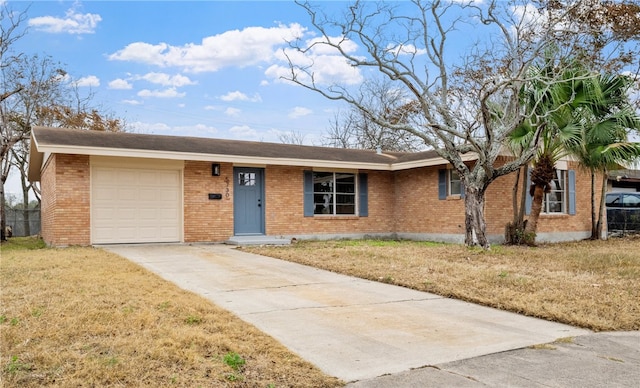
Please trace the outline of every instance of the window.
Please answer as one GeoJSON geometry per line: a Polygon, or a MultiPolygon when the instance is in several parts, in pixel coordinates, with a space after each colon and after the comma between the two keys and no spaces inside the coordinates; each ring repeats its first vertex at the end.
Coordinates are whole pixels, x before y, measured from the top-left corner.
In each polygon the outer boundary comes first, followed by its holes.
{"type": "Polygon", "coordinates": [[[356,183],[355,174],[347,173],[317,172],[313,172],[314,214],[341,215],[356,215],[356,183]]]}
{"type": "Polygon", "coordinates": [[[439,195],[439,199],[442,200],[446,199],[449,196],[457,196],[464,197],[464,187],[460,178],[459,174],[456,170],[448,169],[439,170],[439,180],[438,185],[439,195]]]}
{"type": "Polygon", "coordinates": [[[453,170],[447,170],[448,172],[448,195],[461,195],[461,180],[459,175],[457,171],[453,170]]]}
{"type": "Polygon", "coordinates": [[[621,195],[619,194],[607,194],[606,197],[606,206],[609,207],[621,207],[621,195]]]}
{"type": "Polygon", "coordinates": [[[357,215],[360,217],[368,217],[368,174],[364,173],[328,172],[304,171],[303,175],[304,211],[304,216],[309,217],[327,215],[357,215]]]}
{"type": "Polygon", "coordinates": [[[632,194],[623,194],[622,205],[626,208],[640,208],[640,195],[632,194]]]}
{"type": "Polygon", "coordinates": [[[239,174],[238,172],[238,184],[241,186],[255,186],[256,184],[256,175],[257,174],[253,173],[240,172],[239,174]]]}
{"type": "MultiPolygon", "coordinates": [[[[557,169],[555,177],[550,184],[550,192],[544,195],[541,212],[547,214],[563,214],[576,215],[576,175],[574,170],[563,170],[557,169]]],[[[527,194],[526,212],[530,215],[532,197],[527,194]]],[[[529,184],[531,182],[529,177],[529,184]]]]}
{"type": "Polygon", "coordinates": [[[542,213],[566,213],[566,197],[567,193],[566,178],[566,171],[557,169],[555,178],[553,180],[550,184],[550,192],[545,194],[543,201],[542,213]]]}

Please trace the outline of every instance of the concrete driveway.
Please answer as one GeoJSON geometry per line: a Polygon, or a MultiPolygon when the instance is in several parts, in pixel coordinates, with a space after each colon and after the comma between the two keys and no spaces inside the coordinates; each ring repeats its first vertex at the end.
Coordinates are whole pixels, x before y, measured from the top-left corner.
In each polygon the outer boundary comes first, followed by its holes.
{"type": "Polygon", "coordinates": [[[249,322],[328,374],[349,382],[359,381],[410,370],[551,342],[559,338],[585,335],[587,330],[519,315],[391,285],[363,280],[284,261],[246,253],[224,245],[123,245],[102,247],[141,265],[182,288],[199,294],[249,322]]]}

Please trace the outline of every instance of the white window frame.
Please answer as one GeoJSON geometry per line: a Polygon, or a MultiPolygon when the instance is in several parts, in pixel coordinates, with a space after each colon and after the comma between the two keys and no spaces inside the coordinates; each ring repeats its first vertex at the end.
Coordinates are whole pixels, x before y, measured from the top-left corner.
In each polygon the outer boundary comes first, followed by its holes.
{"type": "Polygon", "coordinates": [[[551,182],[552,188],[550,193],[545,193],[543,198],[542,209],[541,213],[548,214],[568,214],[568,170],[556,169],[556,174],[561,174],[551,182]],[[559,202],[560,206],[560,211],[552,211],[551,208],[553,204],[559,202]],[[554,193],[559,193],[561,200],[559,201],[553,201],[551,197],[554,193]],[[560,189],[556,188],[561,185],[560,189]]]}
{"type": "Polygon", "coordinates": [[[314,199],[314,216],[358,216],[359,185],[358,184],[358,173],[349,171],[313,171],[314,189],[313,193],[314,199]],[[337,192],[337,179],[339,174],[347,174],[353,177],[353,181],[354,189],[353,193],[337,192]],[[315,191],[315,184],[316,174],[332,174],[332,180],[330,186],[332,191],[315,191]],[[344,196],[353,196],[353,213],[337,213],[338,207],[341,204],[337,202],[337,197],[341,195],[344,196]],[[326,213],[316,213],[318,206],[330,207],[331,211],[326,213]],[[324,197],[322,202],[317,202],[316,197],[321,195],[324,197]]]}
{"type": "Polygon", "coordinates": [[[451,169],[447,169],[447,195],[450,196],[462,195],[462,183],[459,174],[456,170],[451,169]],[[457,181],[457,184],[458,192],[453,192],[454,183],[456,183],[457,181]],[[455,180],[454,177],[458,177],[455,180]]]}

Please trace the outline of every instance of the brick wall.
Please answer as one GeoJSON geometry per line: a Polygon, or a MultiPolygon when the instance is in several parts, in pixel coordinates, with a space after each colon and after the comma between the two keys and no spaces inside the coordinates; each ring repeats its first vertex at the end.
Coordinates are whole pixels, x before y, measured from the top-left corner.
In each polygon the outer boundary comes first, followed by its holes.
{"type": "Polygon", "coordinates": [[[365,171],[359,171],[368,174],[368,217],[350,216],[324,216],[304,217],[303,178],[303,171],[309,168],[300,167],[269,166],[265,169],[266,213],[266,235],[311,235],[334,234],[359,234],[390,233],[393,229],[393,177],[391,172],[365,171]]]}
{"type": "MultiPolygon", "coordinates": [[[[444,166],[399,171],[395,173],[395,189],[397,201],[395,203],[395,232],[400,233],[445,234],[464,234],[464,200],[456,196],[442,200],[438,200],[438,170],[444,166]]],[[[567,168],[576,171],[576,214],[541,214],[538,226],[538,233],[566,233],[590,231],[591,225],[591,180],[589,172],[579,168],[578,163],[570,162],[567,168]]],[[[506,224],[513,219],[512,192],[516,177],[516,172],[497,179],[489,186],[485,194],[485,215],[487,235],[503,236],[506,224]]],[[[601,177],[597,177],[596,204],[600,200],[601,177]]]]}
{"type": "MultiPolygon", "coordinates": [[[[569,164],[568,168],[574,170],[576,174],[576,212],[575,216],[565,215],[548,215],[542,214],[538,226],[538,233],[547,233],[573,231],[591,231],[591,176],[590,172],[579,167],[578,163],[573,162],[569,164]]],[[[602,179],[601,175],[596,175],[596,195],[595,202],[597,211],[601,195],[602,179]]]]}
{"type": "Polygon", "coordinates": [[[90,171],[89,156],[83,155],[53,154],[43,170],[41,183],[42,191],[42,235],[45,242],[50,245],[60,246],[77,245],[87,245],[91,244],[90,237],[90,171]]]}
{"type": "Polygon", "coordinates": [[[230,163],[221,164],[221,171],[220,176],[212,176],[211,169],[211,163],[207,162],[186,161],[184,168],[184,242],[202,242],[223,241],[234,235],[233,222],[233,167],[230,163]],[[222,193],[222,200],[208,200],[208,193],[222,193]]]}
{"type": "Polygon", "coordinates": [[[54,237],[53,232],[53,226],[55,222],[54,217],[54,210],[57,204],[55,185],[56,187],[56,165],[57,155],[53,154],[47,161],[42,171],[40,184],[41,188],[41,234],[44,241],[48,244],[52,245],[52,241],[54,237]]]}
{"type": "MultiPolygon", "coordinates": [[[[267,166],[265,170],[265,218],[266,234],[275,236],[282,235],[390,234],[401,233],[464,235],[464,200],[456,196],[438,200],[438,170],[444,166],[420,168],[394,172],[362,171],[368,173],[368,216],[327,216],[303,217],[303,167],[267,166]]],[[[42,236],[49,245],[90,245],[90,170],[89,157],[80,155],[52,155],[45,166],[42,175],[42,236]]],[[[211,242],[224,241],[233,235],[233,167],[231,163],[221,164],[221,176],[211,176],[211,162],[186,161],[184,165],[184,242],[211,242]],[[222,200],[209,200],[208,193],[222,193],[222,200]]],[[[568,167],[576,171],[577,214],[573,216],[565,215],[541,215],[538,233],[590,231],[590,174],[571,163],[568,167]]],[[[505,226],[512,218],[511,198],[515,174],[499,178],[486,191],[485,213],[488,235],[503,235],[505,226]]],[[[598,177],[597,192],[599,201],[600,181],[598,177]]]]}
{"type": "Polygon", "coordinates": [[[445,166],[438,167],[418,168],[400,171],[395,173],[395,231],[401,233],[464,234],[464,200],[457,196],[452,196],[444,200],[439,200],[438,189],[438,171],[445,166]]]}

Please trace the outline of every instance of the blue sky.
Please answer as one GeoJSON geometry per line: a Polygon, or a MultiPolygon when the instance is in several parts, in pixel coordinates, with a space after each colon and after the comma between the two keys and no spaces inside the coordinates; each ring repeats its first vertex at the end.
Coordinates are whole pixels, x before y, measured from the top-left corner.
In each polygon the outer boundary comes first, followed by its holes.
{"type": "MultiPolygon", "coordinates": [[[[319,144],[333,115],[344,106],[297,86],[282,81],[279,77],[288,68],[282,53],[287,41],[299,36],[308,39],[313,38],[305,10],[291,1],[74,1],[9,1],[9,6],[17,12],[28,7],[26,25],[28,33],[16,43],[15,48],[25,53],[47,55],[62,63],[72,82],[77,82],[81,92],[95,92],[94,102],[119,117],[124,118],[133,131],[143,133],[196,136],[279,142],[279,135],[293,131],[303,135],[307,144],[319,144]]],[[[336,56],[317,54],[316,60],[327,79],[360,82],[359,74],[336,56]]],[[[345,6],[339,2],[325,2],[328,7],[345,6]]]]}

